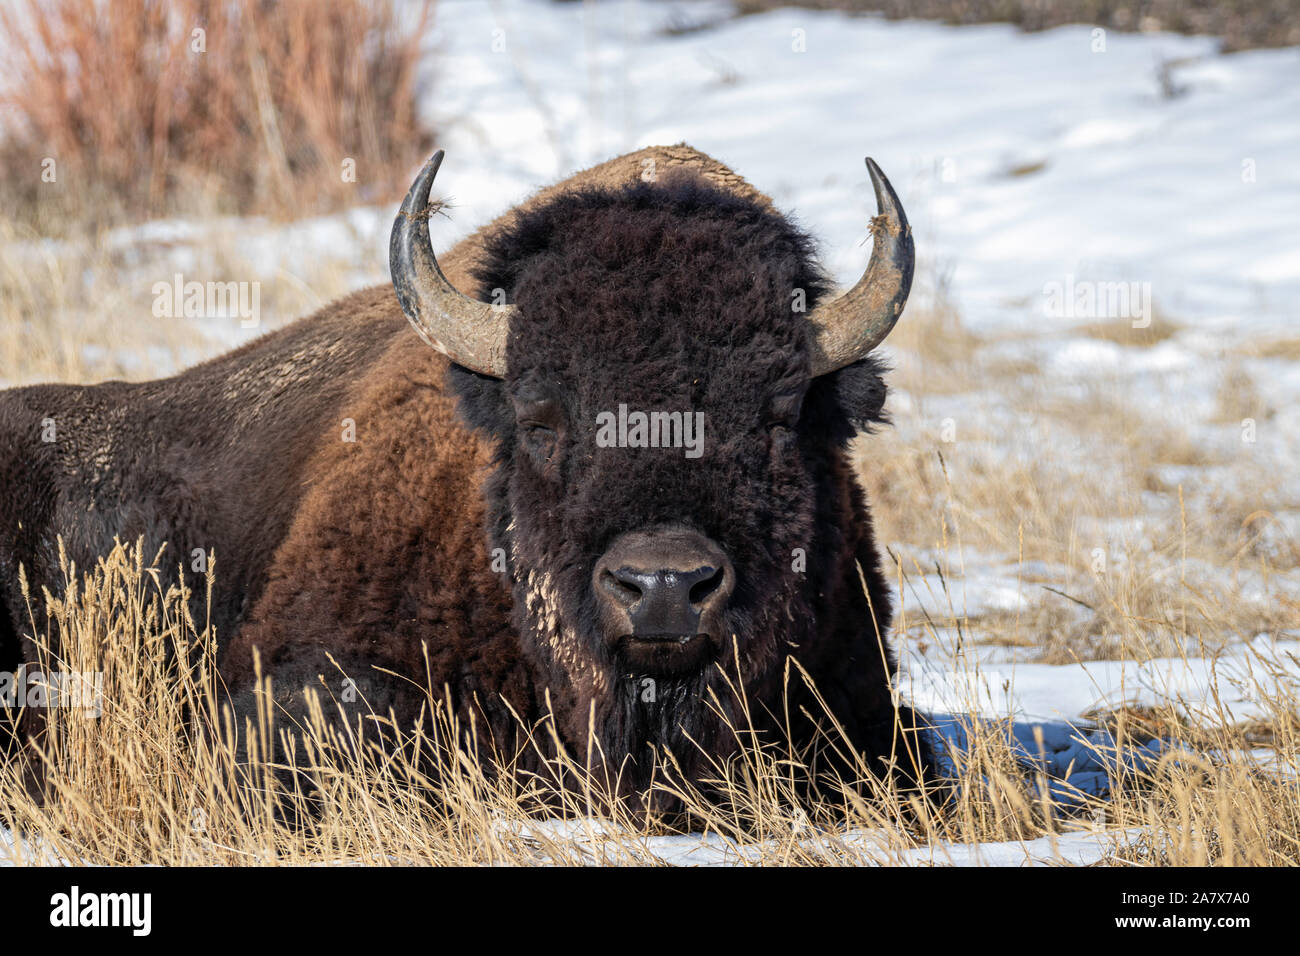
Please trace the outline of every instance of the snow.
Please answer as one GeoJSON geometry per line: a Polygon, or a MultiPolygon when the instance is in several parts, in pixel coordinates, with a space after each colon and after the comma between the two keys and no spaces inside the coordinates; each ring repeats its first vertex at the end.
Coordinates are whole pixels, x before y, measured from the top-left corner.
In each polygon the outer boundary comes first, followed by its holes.
{"type": "MultiPolygon", "coordinates": [[[[886,834],[862,829],[839,834],[811,834],[796,847],[801,858],[824,857],[827,862],[885,866],[1010,866],[1089,865],[1113,853],[1125,841],[1138,837],[1138,829],[1111,831],[1077,831],[1025,841],[992,842],[975,845],[943,843],[900,850],[889,846],[886,834]]],[[[745,865],[762,857],[771,860],[776,848],[774,844],[738,844],[716,834],[633,837],[590,820],[533,822],[515,833],[535,838],[543,855],[546,843],[564,841],[571,847],[580,848],[584,857],[592,863],[646,863],[701,867],[745,865]]]]}
{"type": "Polygon", "coordinates": [[[994,658],[982,661],[944,651],[928,656],[909,644],[903,686],[904,694],[923,710],[938,713],[973,713],[992,720],[1005,718],[1052,723],[1073,720],[1086,713],[1124,706],[1154,706],[1181,702],[1193,716],[1232,723],[1265,717],[1261,699],[1283,697],[1287,689],[1300,690],[1300,638],[1275,639],[1262,634],[1250,643],[1234,646],[1212,657],[1177,657],[1140,660],[1105,660],[1057,665],[994,658]]]}
{"type": "Polygon", "coordinates": [[[861,157],[870,153],[892,179],[908,210],[923,258],[951,266],[951,291],[967,319],[978,326],[1041,327],[1044,283],[1067,277],[1150,282],[1158,307],[1224,331],[1288,329],[1300,281],[1300,171],[1291,160],[1300,141],[1300,59],[1288,48],[1218,56],[1213,38],[1109,32],[1102,52],[1095,52],[1091,27],[1077,25],[1029,35],[1003,25],[961,27],[849,17],[833,12],[785,9],[723,22],[710,29],[666,36],[660,28],[675,16],[672,5],[639,3],[557,8],[527,0],[451,2],[439,6],[430,119],[442,127],[448,159],[443,177],[461,205],[457,218],[464,228],[486,221],[539,185],[613,154],[640,146],[684,140],[724,160],[799,216],[824,242],[827,263],[844,283],[860,274],[870,193],[861,157]],[[1158,74],[1164,64],[1179,92],[1166,99],[1158,74]],[[499,30],[505,52],[492,53],[493,30],[499,30]]]}

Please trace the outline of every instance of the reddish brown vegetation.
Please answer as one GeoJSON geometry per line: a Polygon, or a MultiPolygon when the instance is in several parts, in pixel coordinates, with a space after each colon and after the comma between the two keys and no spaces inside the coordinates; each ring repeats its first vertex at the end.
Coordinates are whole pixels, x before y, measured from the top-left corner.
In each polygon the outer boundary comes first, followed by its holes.
{"type": "Polygon", "coordinates": [[[430,0],[400,17],[393,3],[332,0],[268,3],[257,0],[117,0],[107,18],[94,0],[57,0],[0,6],[0,46],[7,52],[13,85],[0,91],[0,103],[9,115],[1,152],[19,214],[48,223],[74,212],[76,220],[98,222],[190,211],[303,213],[400,196],[410,169],[428,152],[429,137],[417,117],[419,41],[433,8],[430,0]],[[41,178],[49,158],[55,161],[56,182],[41,178]],[[355,161],[355,182],[344,179],[343,163],[355,161]]]}

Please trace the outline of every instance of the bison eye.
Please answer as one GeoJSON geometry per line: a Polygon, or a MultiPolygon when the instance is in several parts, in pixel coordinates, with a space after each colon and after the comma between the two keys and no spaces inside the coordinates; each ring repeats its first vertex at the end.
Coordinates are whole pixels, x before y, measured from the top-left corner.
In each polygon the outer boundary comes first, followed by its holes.
{"type": "Polygon", "coordinates": [[[774,436],[784,436],[793,431],[799,419],[802,400],[802,394],[779,395],[770,401],[764,423],[767,430],[774,436]]]}
{"type": "Polygon", "coordinates": [[[544,423],[533,421],[521,421],[519,425],[520,440],[525,450],[537,460],[539,464],[548,464],[555,453],[558,446],[558,434],[554,427],[544,423]]]}

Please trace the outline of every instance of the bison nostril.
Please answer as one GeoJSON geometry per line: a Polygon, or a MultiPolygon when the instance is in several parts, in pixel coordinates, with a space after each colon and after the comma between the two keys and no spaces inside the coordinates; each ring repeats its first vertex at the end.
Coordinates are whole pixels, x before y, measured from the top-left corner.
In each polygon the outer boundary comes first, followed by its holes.
{"type": "Polygon", "coordinates": [[[606,570],[600,574],[601,585],[608,594],[625,607],[630,607],[642,598],[642,588],[628,576],[606,570]]]}
{"type": "Polygon", "coordinates": [[[722,587],[725,577],[725,570],[720,568],[716,570],[705,567],[699,571],[708,576],[690,587],[689,596],[690,603],[694,606],[699,606],[703,604],[722,587]]]}

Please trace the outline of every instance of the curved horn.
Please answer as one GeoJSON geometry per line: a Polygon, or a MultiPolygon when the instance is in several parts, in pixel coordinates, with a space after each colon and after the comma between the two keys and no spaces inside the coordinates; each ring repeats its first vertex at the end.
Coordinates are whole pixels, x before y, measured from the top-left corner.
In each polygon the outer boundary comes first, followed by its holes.
{"type": "Polygon", "coordinates": [[[909,293],[914,272],[914,247],[910,227],[900,202],[888,180],[874,161],[868,157],[865,161],[876,196],[879,214],[872,219],[873,250],[866,271],[854,287],[835,299],[817,306],[809,317],[815,328],[812,352],[812,375],[822,375],[861,360],[888,335],[900,316],[909,293]]]}
{"type": "Polygon", "coordinates": [[[432,249],[428,228],[430,191],[445,153],[440,149],[427,162],[411,186],[394,223],[390,243],[390,269],[393,285],[404,312],[423,340],[458,364],[483,374],[499,378],[504,377],[506,340],[513,306],[489,304],[464,296],[455,289],[442,273],[432,249]]]}

